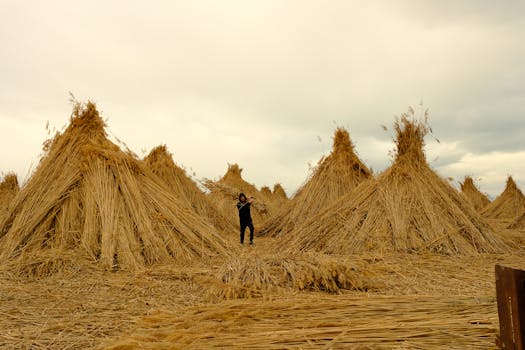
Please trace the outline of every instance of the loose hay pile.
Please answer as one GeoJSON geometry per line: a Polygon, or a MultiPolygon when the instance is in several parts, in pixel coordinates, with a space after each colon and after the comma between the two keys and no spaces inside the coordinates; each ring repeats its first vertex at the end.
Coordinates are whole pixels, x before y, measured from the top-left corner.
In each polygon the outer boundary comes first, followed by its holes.
{"type": "Polygon", "coordinates": [[[175,164],[171,154],[164,144],[153,149],[144,159],[146,166],[156,175],[162,180],[173,193],[177,197],[204,219],[208,220],[217,228],[222,231],[231,230],[231,226],[218,209],[214,206],[191,178],[187,176],[186,172],[175,164]]]}
{"type": "Polygon", "coordinates": [[[482,211],[482,215],[488,218],[505,221],[512,221],[525,212],[525,197],[510,175],[507,180],[507,181],[505,190],[491,203],[482,211]]]}
{"type": "Polygon", "coordinates": [[[324,291],[334,293],[343,290],[358,290],[365,291],[373,288],[373,277],[363,262],[358,263],[354,260],[353,264],[346,260],[322,255],[301,253],[292,255],[274,254],[268,254],[261,255],[254,252],[240,255],[226,261],[219,269],[217,276],[218,283],[213,283],[212,294],[226,299],[252,297],[264,297],[273,292],[284,289],[324,291]]]}
{"type": "Polygon", "coordinates": [[[480,192],[474,183],[472,177],[466,176],[463,183],[461,185],[461,192],[465,199],[471,203],[478,212],[484,209],[490,202],[490,201],[486,195],[480,192]]]}
{"type": "Polygon", "coordinates": [[[122,151],[106,137],[105,125],[93,103],[89,102],[84,106],[77,104],[73,112],[69,126],[46,144],[46,153],[32,176],[11,205],[0,228],[0,264],[11,263],[12,268],[24,270],[29,264],[32,270],[42,271],[33,264],[42,256],[50,256],[49,251],[56,258],[74,255],[74,260],[96,262],[104,268],[134,270],[151,264],[187,263],[196,259],[204,259],[219,254],[226,255],[229,249],[226,242],[217,234],[215,230],[164,188],[142,163],[130,154],[122,151]]]}
{"type": "Polygon", "coordinates": [[[504,243],[481,218],[474,208],[469,204],[444,180],[437,175],[427,164],[423,150],[425,135],[428,131],[425,121],[416,121],[413,115],[404,114],[395,124],[397,153],[394,163],[377,178],[364,182],[349,194],[343,197],[318,215],[313,217],[277,243],[277,248],[286,247],[291,250],[314,250],[332,254],[350,254],[372,252],[408,252],[429,251],[444,254],[460,254],[507,251],[504,243]]]}
{"type": "Polygon", "coordinates": [[[361,161],[354,152],[354,146],[351,141],[348,132],[344,129],[338,128],[335,133],[332,152],[329,156],[322,158],[306,183],[300,188],[287,206],[279,213],[271,218],[260,232],[261,235],[277,236],[288,233],[306,220],[315,215],[341,197],[349,193],[359,184],[371,176],[371,172],[361,161]]]}
{"type": "Polygon", "coordinates": [[[253,196],[257,200],[253,203],[251,212],[254,223],[256,227],[263,223],[271,214],[271,204],[266,203],[265,196],[260,193],[255,186],[245,181],[242,177],[242,170],[238,164],[229,164],[227,172],[220,180],[216,181],[207,180],[203,183],[209,190],[208,198],[234,226],[239,226],[238,212],[236,206],[239,194],[244,192],[247,197],[253,196]]]}

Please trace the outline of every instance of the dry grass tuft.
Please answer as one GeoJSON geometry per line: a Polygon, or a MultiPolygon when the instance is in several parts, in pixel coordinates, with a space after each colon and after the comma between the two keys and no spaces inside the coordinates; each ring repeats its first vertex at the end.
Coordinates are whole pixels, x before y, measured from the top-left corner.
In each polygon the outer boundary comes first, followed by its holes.
{"type": "Polygon", "coordinates": [[[293,251],[300,250],[314,250],[332,254],[350,254],[372,252],[413,252],[428,251],[443,254],[463,254],[507,251],[506,245],[481,218],[479,214],[447,182],[441,178],[428,166],[422,148],[423,138],[428,129],[425,122],[415,120],[413,115],[404,115],[395,122],[397,154],[392,166],[374,179],[364,182],[353,191],[334,203],[319,214],[308,220],[294,231],[276,243],[276,250],[284,246],[293,251]]]}
{"type": "Polygon", "coordinates": [[[308,180],[297,192],[290,202],[284,207],[282,211],[270,218],[261,231],[260,235],[278,236],[289,232],[309,218],[317,214],[342,196],[347,194],[359,184],[370,177],[371,173],[354,152],[354,147],[346,130],[338,127],[335,132],[333,149],[329,156],[322,158],[308,180]]]}

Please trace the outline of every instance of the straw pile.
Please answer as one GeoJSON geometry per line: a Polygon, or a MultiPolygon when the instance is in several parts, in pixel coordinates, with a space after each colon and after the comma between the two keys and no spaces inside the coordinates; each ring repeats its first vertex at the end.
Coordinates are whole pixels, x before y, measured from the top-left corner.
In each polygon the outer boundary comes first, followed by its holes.
{"type": "Polygon", "coordinates": [[[263,197],[264,198],[269,201],[271,201],[273,196],[271,189],[267,186],[263,186],[262,188],[261,186],[260,192],[263,197]]]}
{"type": "Polygon", "coordinates": [[[373,288],[372,274],[367,270],[367,264],[353,262],[352,264],[344,260],[318,254],[301,253],[292,255],[274,254],[260,255],[256,253],[244,253],[227,261],[220,267],[216,277],[219,282],[212,283],[211,293],[222,298],[230,299],[235,298],[258,297],[264,297],[280,289],[306,290],[323,291],[334,293],[346,289],[366,291],[373,288]]]}
{"type": "Polygon", "coordinates": [[[34,270],[44,272],[48,270],[45,265],[52,265],[49,270],[53,270],[57,259],[70,256],[76,261],[98,262],[103,268],[134,270],[147,265],[180,262],[188,262],[227,252],[227,244],[216,232],[214,228],[205,222],[165,189],[141,162],[122,150],[106,138],[105,125],[93,103],[89,102],[85,105],[76,104],[68,127],[46,143],[45,154],[31,178],[21,191],[11,206],[0,229],[0,262],[10,261],[22,273],[29,273],[34,270]],[[41,256],[53,259],[43,259],[41,269],[33,265],[41,256]]]}
{"type": "Polygon", "coordinates": [[[9,206],[16,196],[20,190],[18,180],[16,174],[12,173],[8,173],[0,183],[0,223],[2,220],[3,214],[7,211],[9,206]]]}
{"type": "Polygon", "coordinates": [[[236,206],[239,194],[244,192],[247,197],[251,196],[256,198],[252,206],[251,215],[256,227],[264,222],[271,214],[271,204],[267,203],[264,195],[253,185],[245,181],[242,177],[242,168],[237,164],[228,164],[228,169],[225,175],[218,181],[205,180],[203,184],[209,189],[208,199],[220,210],[224,217],[226,217],[232,225],[239,226],[238,212],[236,206]]]}
{"type": "Polygon", "coordinates": [[[427,163],[423,151],[424,137],[428,131],[426,121],[417,121],[412,114],[404,114],[395,124],[397,154],[392,166],[379,175],[377,179],[372,179],[359,185],[354,191],[339,200],[318,215],[313,217],[278,243],[278,247],[287,247],[292,250],[318,250],[327,253],[348,254],[391,251],[402,252],[428,251],[445,254],[460,254],[484,252],[498,252],[506,250],[506,245],[493,232],[471,205],[465,202],[458,192],[432,170],[427,163]]]}
{"type": "Polygon", "coordinates": [[[482,211],[482,215],[488,218],[493,219],[507,221],[512,221],[525,212],[525,197],[510,175],[507,180],[507,181],[505,190],[491,203],[482,211]]]}
{"type": "Polygon", "coordinates": [[[478,190],[473,181],[472,177],[466,176],[463,183],[461,183],[461,193],[465,198],[467,200],[471,203],[478,212],[485,208],[490,202],[487,196],[478,190]]]}
{"type": "Polygon", "coordinates": [[[288,198],[286,193],[284,189],[280,183],[279,183],[274,184],[274,185],[272,193],[275,199],[279,201],[285,202],[288,201],[288,198]]]}
{"type": "Polygon", "coordinates": [[[167,149],[164,144],[153,149],[144,159],[145,164],[153,173],[159,177],[172,192],[176,196],[205,220],[209,221],[217,228],[222,231],[231,229],[231,226],[218,209],[214,206],[191,178],[186,174],[185,170],[181,168],[174,163],[172,155],[167,149]]]}
{"type": "Polygon", "coordinates": [[[317,214],[322,210],[343,196],[349,193],[359,184],[371,176],[371,172],[361,161],[354,152],[354,146],[350,139],[348,131],[342,128],[337,128],[335,133],[332,151],[329,156],[322,158],[308,180],[297,192],[290,202],[280,213],[269,220],[261,231],[261,235],[277,236],[288,233],[306,220],[317,214]]]}

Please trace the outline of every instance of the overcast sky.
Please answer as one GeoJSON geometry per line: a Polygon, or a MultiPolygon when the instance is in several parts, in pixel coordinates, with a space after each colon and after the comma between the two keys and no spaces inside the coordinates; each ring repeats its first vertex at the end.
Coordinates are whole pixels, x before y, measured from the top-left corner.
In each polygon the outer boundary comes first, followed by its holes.
{"type": "Polygon", "coordinates": [[[391,132],[381,130],[381,124],[391,128],[395,116],[422,102],[430,111],[430,123],[439,142],[427,137],[427,156],[432,166],[443,176],[461,180],[467,173],[477,179],[482,190],[496,196],[510,173],[525,190],[525,1],[462,0],[410,1],[267,1],[92,1],[0,1],[0,172],[16,171],[23,180],[37,164],[43,141],[47,138],[46,123],[59,129],[67,123],[71,110],[68,91],[81,100],[93,99],[108,122],[110,134],[120,139],[141,156],[159,143],[167,144],[177,163],[195,172],[198,178],[217,178],[225,172],[228,162],[240,163],[245,179],[259,186],[281,182],[290,194],[305,180],[310,165],[329,152],[335,126],[347,127],[360,157],[378,173],[390,164],[389,151],[393,148],[391,132]]]}

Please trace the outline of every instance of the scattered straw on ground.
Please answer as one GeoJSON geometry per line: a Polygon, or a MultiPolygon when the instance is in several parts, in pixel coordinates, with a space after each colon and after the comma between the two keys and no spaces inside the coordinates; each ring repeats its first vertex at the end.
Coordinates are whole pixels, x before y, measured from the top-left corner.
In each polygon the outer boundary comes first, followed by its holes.
{"type": "Polygon", "coordinates": [[[186,348],[206,348],[237,341],[238,347],[249,346],[318,348],[331,343],[331,348],[392,348],[398,340],[400,348],[449,348],[457,341],[460,348],[491,348],[498,327],[494,283],[494,263],[525,269],[525,255],[440,256],[436,255],[395,254],[382,256],[355,257],[359,263],[368,264],[383,285],[378,288],[364,292],[355,290],[336,294],[313,292],[300,292],[292,288],[274,293],[270,290],[263,298],[240,299],[218,302],[208,296],[209,280],[219,274],[219,265],[185,268],[159,267],[136,274],[100,271],[97,264],[64,273],[57,273],[43,279],[23,278],[5,271],[0,272],[0,348],[15,349],[101,349],[102,345],[127,344],[122,349],[143,349],[186,348]],[[222,329],[212,337],[203,336],[222,329]],[[150,322],[147,315],[158,315],[150,322]],[[348,331],[342,335],[340,327],[348,331]]]}
{"type": "Polygon", "coordinates": [[[113,350],[148,349],[155,350],[181,348],[278,349],[405,349],[409,348],[430,349],[454,348],[469,349],[493,348],[497,326],[497,316],[493,298],[448,297],[444,296],[420,297],[408,296],[398,297],[357,298],[349,296],[332,297],[325,295],[299,295],[294,297],[258,302],[239,300],[203,307],[191,307],[181,314],[165,313],[153,314],[140,320],[137,326],[130,335],[106,348],[113,350]]]}

